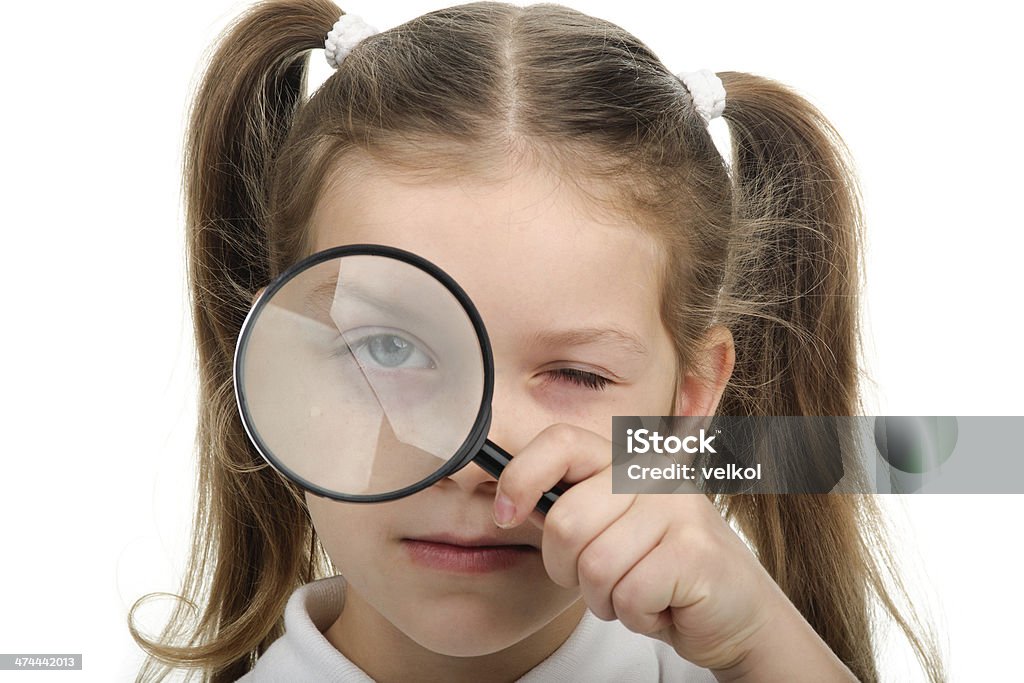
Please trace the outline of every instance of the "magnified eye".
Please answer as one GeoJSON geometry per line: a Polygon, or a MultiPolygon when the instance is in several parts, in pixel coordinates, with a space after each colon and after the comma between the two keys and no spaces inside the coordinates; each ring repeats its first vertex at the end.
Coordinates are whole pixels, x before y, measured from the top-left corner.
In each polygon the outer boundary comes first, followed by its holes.
{"type": "Polygon", "coordinates": [[[337,355],[343,355],[351,351],[361,366],[388,369],[432,369],[437,366],[432,359],[421,347],[412,335],[399,334],[392,332],[383,332],[358,336],[351,332],[344,334],[348,346],[340,348],[337,355]]]}

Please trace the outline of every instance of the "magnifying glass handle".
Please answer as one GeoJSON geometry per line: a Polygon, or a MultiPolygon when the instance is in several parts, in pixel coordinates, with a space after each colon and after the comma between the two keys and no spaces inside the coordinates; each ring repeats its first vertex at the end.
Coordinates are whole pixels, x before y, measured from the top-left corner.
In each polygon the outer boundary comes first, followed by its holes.
{"type": "MultiPolygon", "coordinates": [[[[485,440],[480,450],[473,459],[475,463],[497,479],[512,458],[507,452],[489,440],[485,440]]],[[[561,494],[565,492],[566,488],[563,484],[557,484],[544,493],[536,505],[537,510],[546,515],[551,507],[561,494]]]]}

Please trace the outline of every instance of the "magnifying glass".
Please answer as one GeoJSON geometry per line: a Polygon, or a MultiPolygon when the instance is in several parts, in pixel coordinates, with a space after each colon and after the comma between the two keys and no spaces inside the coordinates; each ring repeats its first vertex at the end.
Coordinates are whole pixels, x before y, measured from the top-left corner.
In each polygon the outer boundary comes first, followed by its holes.
{"type": "MultiPolygon", "coordinates": [[[[382,502],[414,494],[473,462],[498,479],[511,457],[488,439],[494,378],[492,351],[482,320],[465,291],[438,266],[413,253],[382,245],[359,244],[337,247],[311,255],[284,272],[261,293],[244,321],[236,347],[233,372],[236,397],[244,428],[258,451],[273,468],[303,488],[321,497],[347,502],[382,502]]],[[[542,496],[536,508],[545,514],[565,488],[560,484],[542,496]]]]}

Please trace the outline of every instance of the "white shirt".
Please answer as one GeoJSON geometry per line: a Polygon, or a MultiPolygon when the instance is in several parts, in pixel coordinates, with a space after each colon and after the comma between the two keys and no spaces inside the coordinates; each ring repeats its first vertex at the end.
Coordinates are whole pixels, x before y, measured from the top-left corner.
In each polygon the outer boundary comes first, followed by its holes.
{"type": "MultiPolygon", "coordinates": [[[[715,683],[716,679],[710,671],[684,660],[666,643],[630,631],[617,621],[603,622],[587,610],[573,633],[555,652],[519,679],[519,683],[549,683],[555,681],[575,681],[627,683],[650,683],[656,681],[671,681],[675,683],[715,683]]],[[[334,683],[373,683],[373,679],[349,660],[324,637],[323,632],[338,618],[344,603],[344,577],[336,576],[309,583],[297,589],[289,599],[284,613],[285,633],[269,647],[250,672],[239,679],[239,683],[291,683],[295,681],[319,681],[334,683]]]]}

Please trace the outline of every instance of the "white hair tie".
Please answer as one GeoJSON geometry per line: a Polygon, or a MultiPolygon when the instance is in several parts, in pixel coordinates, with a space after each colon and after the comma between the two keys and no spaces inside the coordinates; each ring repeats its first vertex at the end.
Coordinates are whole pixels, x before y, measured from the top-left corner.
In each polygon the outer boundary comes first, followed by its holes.
{"type": "Polygon", "coordinates": [[[360,41],[379,32],[376,28],[369,25],[356,15],[346,14],[341,16],[327,35],[325,43],[325,56],[328,63],[333,68],[337,69],[345,58],[360,41]]]}
{"type": "Polygon", "coordinates": [[[726,94],[724,86],[720,78],[713,72],[707,69],[702,69],[697,71],[677,74],[684,84],[691,95],[695,108],[706,123],[722,114],[724,110],[726,94]]]}

